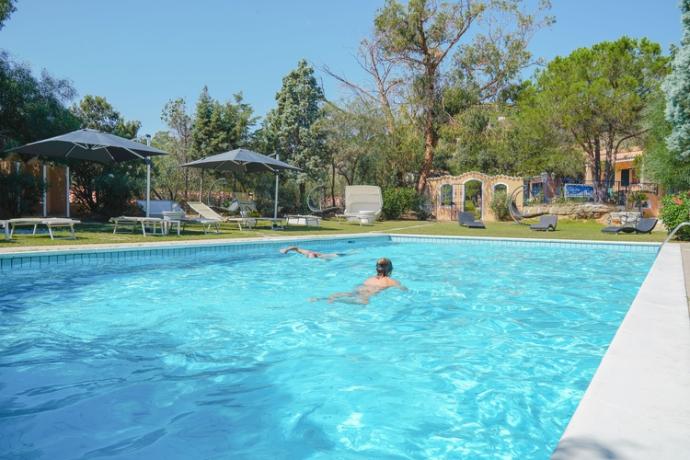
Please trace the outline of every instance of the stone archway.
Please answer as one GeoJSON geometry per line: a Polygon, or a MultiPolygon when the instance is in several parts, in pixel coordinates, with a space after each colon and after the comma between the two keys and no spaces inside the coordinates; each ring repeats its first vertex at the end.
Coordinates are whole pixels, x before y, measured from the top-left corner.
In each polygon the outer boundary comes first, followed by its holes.
{"type": "Polygon", "coordinates": [[[519,177],[503,175],[492,176],[480,172],[472,171],[456,176],[449,175],[431,178],[428,181],[429,192],[433,205],[433,213],[437,220],[445,221],[456,220],[458,211],[462,211],[466,201],[465,194],[465,184],[471,181],[476,181],[480,183],[481,203],[476,198],[477,192],[469,193],[475,197],[471,204],[476,207],[481,204],[481,218],[486,221],[493,221],[497,220],[490,206],[496,191],[505,190],[508,196],[516,189],[523,187],[523,178],[519,177]]]}
{"type": "Polygon", "coordinates": [[[483,191],[484,185],[483,181],[473,178],[471,178],[462,183],[462,196],[461,211],[466,212],[473,212],[475,219],[482,219],[483,217],[485,205],[483,201],[484,195],[483,191]]]}

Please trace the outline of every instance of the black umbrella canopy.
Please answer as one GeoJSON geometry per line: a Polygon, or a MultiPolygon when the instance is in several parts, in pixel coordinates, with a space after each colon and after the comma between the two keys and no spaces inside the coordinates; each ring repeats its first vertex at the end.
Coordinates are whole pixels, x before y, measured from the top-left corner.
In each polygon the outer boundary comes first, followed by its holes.
{"type": "Polygon", "coordinates": [[[125,138],[91,129],[81,129],[66,134],[28,144],[8,150],[23,155],[36,156],[55,159],[59,158],[99,162],[107,164],[139,159],[144,159],[148,157],[168,154],[163,151],[125,138]]]}
{"type": "Polygon", "coordinates": [[[298,171],[301,169],[281,161],[253,151],[245,149],[236,149],[231,151],[214,155],[181,165],[183,167],[191,167],[207,169],[218,171],[227,171],[246,172],[250,173],[257,172],[276,172],[284,170],[293,170],[298,171]]]}

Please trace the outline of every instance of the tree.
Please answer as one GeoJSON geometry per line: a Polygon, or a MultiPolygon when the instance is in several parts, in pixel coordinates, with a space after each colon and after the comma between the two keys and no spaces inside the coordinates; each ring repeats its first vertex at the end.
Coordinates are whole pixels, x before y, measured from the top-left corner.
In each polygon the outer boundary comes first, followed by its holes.
{"type": "MultiPolygon", "coordinates": [[[[108,217],[125,213],[132,198],[144,189],[145,177],[144,162],[134,161],[105,165],[93,162],[81,161],[70,162],[74,184],[73,190],[77,203],[86,209],[90,214],[108,217]]],[[[72,107],[72,111],[81,121],[81,127],[95,129],[117,135],[129,139],[136,137],[141,124],[137,121],[128,121],[123,118],[104,97],[88,95],[72,107]]]]}
{"type": "Polygon", "coordinates": [[[690,0],[681,0],[681,7],[683,30],[681,45],[675,52],[675,56],[671,66],[672,70],[663,85],[667,100],[666,111],[666,117],[672,128],[667,140],[668,148],[681,159],[690,159],[690,153],[690,0]]]}
{"type": "Polygon", "coordinates": [[[602,42],[590,48],[580,48],[566,57],[557,57],[542,71],[537,74],[535,88],[521,103],[526,119],[550,125],[551,129],[561,131],[569,143],[580,148],[592,171],[597,200],[603,202],[613,179],[613,163],[618,150],[630,143],[639,143],[647,129],[644,125],[645,108],[667,72],[668,59],[662,55],[660,46],[645,39],[636,40],[624,37],[614,42],[602,42]]]}
{"type": "Polygon", "coordinates": [[[184,199],[188,201],[190,168],[179,168],[179,165],[191,161],[191,155],[193,136],[192,118],[187,112],[186,101],[181,98],[167,102],[161,114],[161,120],[166,123],[171,132],[156,133],[154,137],[154,143],[163,150],[172,153],[171,158],[162,157],[156,160],[156,164],[160,166],[159,172],[161,173],[171,200],[175,199],[180,185],[178,179],[182,178],[182,188],[184,199]]]}
{"type": "Polygon", "coordinates": [[[197,103],[195,115],[192,127],[192,147],[195,158],[198,158],[234,149],[244,145],[249,141],[249,131],[256,121],[251,106],[243,102],[243,98],[241,93],[233,95],[233,102],[222,103],[212,98],[208,92],[208,88],[204,87],[197,103]]]}
{"type": "Polygon", "coordinates": [[[14,0],[0,0],[0,30],[3,28],[4,24],[9,17],[16,9],[15,5],[16,1],[14,0]]]}
{"type": "Polygon", "coordinates": [[[93,129],[130,139],[136,137],[138,131],[141,125],[140,121],[125,121],[119,112],[115,110],[112,106],[105,98],[100,96],[86,95],[80,102],[72,107],[72,111],[81,121],[81,127],[86,128],[93,129]]]}
{"type": "MultiPolygon", "coordinates": [[[[387,0],[375,19],[376,37],[389,61],[402,64],[410,74],[411,87],[409,92],[419,109],[424,140],[424,155],[417,183],[417,191],[421,193],[425,189],[427,178],[433,166],[434,154],[439,138],[439,127],[444,117],[442,111],[442,86],[443,64],[454,49],[459,48],[455,56],[456,82],[476,101],[489,99],[497,94],[529,61],[530,56],[526,49],[528,38],[539,24],[533,16],[520,11],[521,0],[462,0],[450,3],[440,2],[436,0],[410,0],[405,6],[396,0],[387,0]],[[509,30],[498,25],[508,16],[514,28],[509,30]],[[467,39],[467,43],[459,44],[463,38],[467,39]],[[485,31],[479,27],[483,23],[485,31]]],[[[548,6],[544,1],[542,7],[548,6]]]]}
{"type": "Polygon", "coordinates": [[[322,116],[323,93],[314,76],[314,69],[304,60],[300,60],[296,69],[287,74],[283,79],[282,87],[276,95],[277,107],[271,110],[265,120],[264,129],[269,143],[280,155],[282,160],[301,168],[301,172],[291,174],[299,186],[298,200],[300,207],[305,194],[306,180],[316,179],[321,175],[328,158],[323,132],[317,123],[322,116]]]}
{"type": "Polygon", "coordinates": [[[677,192],[690,189],[690,161],[678,155],[676,151],[670,150],[666,141],[672,130],[671,125],[665,118],[666,102],[663,92],[657,91],[654,95],[647,110],[646,123],[648,130],[645,136],[644,145],[644,153],[641,166],[644,173],[662,186],[668,192],[677,192]]]}
{"type": "Polygon", "coordinates": [[[27,66],[13,62],[7,53],[0,51],[0,151],[11,147],[61,134],[78,128],[80,122],[64,105],[75,96],[75,92],[69,81],[55,78],[44,71],[39,78],[34,77],[27,66]]]}
{"type": "Polygon", "coordinates": [[[360,169],[361,162],[368,156],[380,154],[386,134],[386,126],[380,113],[373,111],[370,104],[366,104],[361,101],[354,101],[342,108],[329,104],[325,106],[322,123],[327,147],[332,153],[332,165],[336,174],[343,178],[347,185],[354,185],[360,169]]]}

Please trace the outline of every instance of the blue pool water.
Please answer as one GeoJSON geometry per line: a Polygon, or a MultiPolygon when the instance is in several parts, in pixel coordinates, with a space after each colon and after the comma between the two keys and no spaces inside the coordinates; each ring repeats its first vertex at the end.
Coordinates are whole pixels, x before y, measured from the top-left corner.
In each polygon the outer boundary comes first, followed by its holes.
{"type": "Polygon", "coordinates": [[[120,261],[90,265],[48,266],[3,272],[0,290],[0,457],[10,459],[351,459],[484,458],[548,459],[652,262],[655,254],[600,248],[474,244],[391,243],[379,241],[335,244],[334,248],[348,254],[333,261],[310,260],[297,255],[279,255],[274,246],[245,255],[228,253],[154,258],[149,263],[120,261]],[[410,289],[383,291],[366,306],[307,300],[350,289],[373,272],[376,257],[391,257],[395,266],[394,276],[410,289]]]}

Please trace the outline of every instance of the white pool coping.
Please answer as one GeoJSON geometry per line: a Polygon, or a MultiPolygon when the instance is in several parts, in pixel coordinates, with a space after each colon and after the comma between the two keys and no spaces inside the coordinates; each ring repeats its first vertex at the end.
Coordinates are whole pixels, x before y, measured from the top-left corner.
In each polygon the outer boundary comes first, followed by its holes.
{"type": "Polygon", "coordinates": [[[553,460],[578,459],[690,459],[690,320],[687,308],[680,245],[664,245],[657,257],[578,406],[553,455],[553,460]]]}

